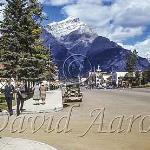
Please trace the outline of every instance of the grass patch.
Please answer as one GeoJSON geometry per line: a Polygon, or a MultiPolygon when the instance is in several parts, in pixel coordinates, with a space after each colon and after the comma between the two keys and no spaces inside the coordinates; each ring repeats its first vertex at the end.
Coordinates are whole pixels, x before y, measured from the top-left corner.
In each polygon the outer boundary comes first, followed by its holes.
{"type": "Polygon", "coordinates": [[[0,96],[0,110],[3,111],[1,110],[6,110],[7,109],[7,105],[5,101],[5,97],[4,94],[1,93],[0,96]]]}
{"type": "Polygon", "coordinates": [[[0,103],[0,110],[3,111],[1,110],[6,110],[7,108],[7,104],[5,103],[0,103]]]}
{"type": "Polygon", "coordinates": [[[3,93],[0,93],[0,103],[6,102],[5,101],[5,97],[3,93]]]}

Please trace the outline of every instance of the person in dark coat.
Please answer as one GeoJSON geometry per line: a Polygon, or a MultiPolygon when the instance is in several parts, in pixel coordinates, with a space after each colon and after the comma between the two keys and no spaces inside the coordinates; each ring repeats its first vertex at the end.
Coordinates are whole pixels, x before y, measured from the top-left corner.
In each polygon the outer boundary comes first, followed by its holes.
{"type": "Polygon", "coordinates": [[[23,107],[26,96],[25,92],[26,94],[26,89],[24,83],[22,82],[18,82],[18,85],[16,86],[18,86],[16,90],[17,92],[17,116],[21,115],[20,114],[20,110],[22,112],[23,111],[23,107]]]}
{"type": "Polygon", "coordinates": [[[12,85],[10,80],[7,80],[7,83],[4,89],[5,98],[7,103],[8,111],[11,117],[12,114],[13,116],[12,104],[13,98],[14,86],[12,85]]]}

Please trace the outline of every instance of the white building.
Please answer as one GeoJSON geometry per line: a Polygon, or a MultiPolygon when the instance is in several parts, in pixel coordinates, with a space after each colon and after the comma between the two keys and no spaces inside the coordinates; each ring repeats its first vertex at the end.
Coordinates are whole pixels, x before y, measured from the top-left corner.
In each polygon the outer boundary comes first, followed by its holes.
{"type": "Polygon", "coordinates": [[[112,75],[111,74],[106,72],[102,72],[102,70],[101,70],[99,65],[98,64],[98,69],[93,72],[89,72],[89,77],[93,75],[95,79],[95,84],[96,86],[100,85],[104,83],[104,81],[107,81],[109,77],[110,78],[112,75]]]}
{"type": "Polygon", "coordinates": [[[119,78],[123,77],[121,78],[125,77],[125,75],[129,72],[112,72],[112,81],[113,81],[117,82],[115,83],[118,84],[119,78]]]}

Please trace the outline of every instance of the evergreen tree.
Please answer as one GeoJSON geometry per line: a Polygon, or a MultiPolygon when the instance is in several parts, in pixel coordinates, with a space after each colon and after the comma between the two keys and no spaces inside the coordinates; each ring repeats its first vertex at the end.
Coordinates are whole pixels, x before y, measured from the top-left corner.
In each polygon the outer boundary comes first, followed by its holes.
{"type": "Polygon", "coordinates": [[[56,65],[56,63],[55,65],[53,61],[53,57],[50,47],[49,50],[49,58],[50,58],[48,63],[47,63],[45,75],[43,76],[45,76],[47,80],[52,81],[56,80],[58,77],[58,69],[56,65]]]}
{"type": "Polygon", "coordinates": [[[1,71],[0,75],[4,77],[13,77],[21,79],[25,79],[32,80],[37,79],[37,80],[46,78],[45,77],[45,73],[47,72],[47,63],[50,68],[52,68],[50,73],[49,71],[50,75],[54,73],[55,69],[54,70],[55,67],[51,60],[49,60],[49,57],[48,50],[43,46],[42,41],[40,38],[41,30],[40,25],[43,18],[42,12],[42,8],[40,4],[37,0],[6,0],[7,4],[4,10],[4,19],[1,23],[0,25],[2,36],[0,40],[1,54],[1,63],[5,66],[3,70],[1,71]]]}
{"type": "Polygon", "coordinates": [[[132,53],[132,50],[128,55],[126,66],[126,70],[130,73],[134,72],[137,62],[137,57],[138,59],[137,53],[139,53],[135,50],[134,49],[132,53]]]}
{"type": "Polygon", "coordinates": [[[134,49],[132,53],[132,50],[128,55],[126,65],[126,71],[128,72],[125,76],[125,80],[128,80],[130,88],[131,86],[132,88],[132,84],[134,79],[134,72],[136,68],[137,61],[138,57],[136,49],[135,51],[134,49]]]}
{"type": "Polygon", "coordinates": [[[149,66],[145,71],[144,69],[143,76],[143,84],[148,84],[146,83],[150,82],[150,64],[149,66]]]}

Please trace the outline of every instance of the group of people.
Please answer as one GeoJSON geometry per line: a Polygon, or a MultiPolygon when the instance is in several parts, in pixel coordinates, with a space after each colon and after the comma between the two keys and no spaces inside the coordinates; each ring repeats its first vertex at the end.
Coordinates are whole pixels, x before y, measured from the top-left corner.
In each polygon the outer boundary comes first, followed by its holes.
{"type": "Polygon", "coordinates": [[[24,83],[22,82],[17,82],[16,86],[15,87],[11,84],[11,80],[7,80],[7,83],[4,89],[4,92],[7,105],[9,114],[11,115],[9,116],[13,115],[13,111],[12,107],[14,95],[15,92],[16,94],[17,106],[16,110],[17,114],[17,116],[21,114],[19,113],[23,111],[24,100],[26,99],[26,87],[24,83]]]}
{"type": "Polygon", "coordinates": [[[35,105],[39,105],[40,103],[40,100],[42,100],[42,103],[41,104],[45,104],[46,95],[47,87],[44,83],[39,84],[38,82],[37,82],[34,87],[33,89],[34,93],[33,96],[33,100],[35,100],[35,105]]]}
{"type": "MultiPolygon", "coordinates": [[[[11,117],[12,114],[13,116],[13,111],[12,106],[13,108],[13,103],[14,95],[16,95],[16,100],[17,106],[16,111],[18,117],[20,114],[24,109],[23,108],[25,99],[26,101],[27,95],[27,88],[26,84],[23,83],[25,82],[20,81],[22,82],[17,82],[15,85],[15,87],[11,82],[11,80],[7,80],[7,82],[4,88],[4,93],[8,109],[8,111],[11,117]]],[[[46,95],[47,87],[44,83],[38,84],[40,83],[36,83],[34,87],[33,88],[33,100],[35,100],[35,104],[39,105],[40,100],[42,100],[42,103],[40,104],[45,104],[46,95]]]]}

